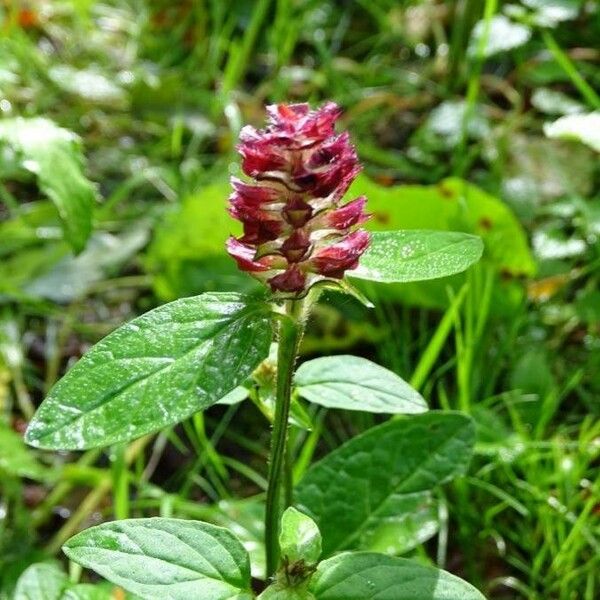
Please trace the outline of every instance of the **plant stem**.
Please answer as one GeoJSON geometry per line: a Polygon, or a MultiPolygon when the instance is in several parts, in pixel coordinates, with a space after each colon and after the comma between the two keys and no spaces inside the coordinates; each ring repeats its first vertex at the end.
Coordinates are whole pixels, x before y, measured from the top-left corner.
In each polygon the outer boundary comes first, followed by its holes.
{"type": "MultiPolygon", "coordinates": [[[[279,323],[276,402],[271,442],[268,483],[266,503],[265,534],[267,577],[272,576],[278,568],[279,558],[279,547],[278,543],[280,519],[283,509],[282,488],[290,487],[285,484],[290,479],[285,477],[284,470],[287,452],[287,440],[293,372],[303,328],[302,313],[303,309],[302,301],[287,301],[285,309],[285,315],[279,323]]],[[[284,500],[286,504],[291,502],[291,489],[286,489],[284,500]]]]}

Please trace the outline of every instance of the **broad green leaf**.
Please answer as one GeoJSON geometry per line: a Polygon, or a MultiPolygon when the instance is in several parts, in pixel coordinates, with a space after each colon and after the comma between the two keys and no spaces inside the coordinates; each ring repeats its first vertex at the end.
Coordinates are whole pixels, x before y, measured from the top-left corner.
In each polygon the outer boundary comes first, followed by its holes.
{"type": "Polygon", "coordinates": [[[416,390],[394,373],[364,358],[348,355],[339,355],[318,358],[303,363],[298,369],[295,376],[295,383],[301,396],[314,403],[330,408],[365,411],[375,413],[418,413],[427,411],[426,402],[416,390]]]}
{"type": "Polygon", "coordinates": [[[248,555],[238,539],[228,530],[201,522],[175,519],[150,518],[124,520],[107,523],[88,529],[70,539],[63,548],[66,555],[72,560],[85,567],[92,569],[111,582],[145,599],[194,600],[249,600],[254,597],[250,590],[250,567],[248,555]]]}
{"type": "Polygon", "coordinates": [[[281,556],[286,557],[290,562],[294,562],[302,560],[308,564],[316,564],[321,554],[322,541],[320,532],[315,522],[309,517],[293,507],[289,507],[282,516],[279,543],[281,551],[281,556]]]}
{"type": "Polygon", "coordinates": [[[271,339],[271,316],[268,304],[231,293],[209,293],[194,297],[181,299],[148,312],[114,331],[96,345],[54,386],[34,417],[26,433],[26,441],[35,446],[54,449],[80,449],[101,446],[132,439],[178,422],[214,404],[240,384],[267,355],[271,339]]]}
{"type": "Polygon", "coordinates": [[[491,263],[498,271],[514,277],[532,275],[535,271],[535,263],[530,253],[525,232],[515,216],[504,202],[474,185],[458,178],[447,178],[435,185],[405,185],[389,187],[381,186],[364,176],[358,176],[348,195],[354,196],[365,194],[368,198],[367,208],[373,215],[366,228],[372,231],[411,230],[420,229],[463,232],[480,236],[486,248],[485,260],[491,263]]]}
{"type": "Polygon", "coordinates": [[[94,187],[85,177],[83,171],[84,158],[79,145],[79,138],[71,132],[58,126],[50,120],[42,118],[25,119],[21,117],[0,121],[0,143],[13,149],[22,168],[36,176],[41,190],[55,205],[62,220],[65,238],[75,251],[79,252],[84,248],[92,229],[92,213],[95,194],[94,187]]]}
{"type": "Polygon", "coordinates": [[[44,468],[35,458],[32,451],[26,447],[21,436],[6,425],[0,421],[0,474],[5,473],[13,476],[30,478],[37,480],[46,480],[50,478],[50,473],[48,468],[44,468]]]}
{"type": "Polygon", "coordinates": [[[63,573],[59,567],[53,564],[42,563],[32,565],[26,569],[19,579],[14,594],[14,600],[61,600],[63,597],[63,593],[69,585],[69,580],[65,573],[63,573]]]}
{"type": "Polygon", "coordinates": [[[311,582],[310,588],[317,600],[485,600],[484,596],[474,587],[457,577],[443,570],[421,565],[409,560],[374,553],[358,552],[340,554],[321,563],[311,582]]]}
{"type": "Polygon", "coordinates": [[[420,415],[397,418],[375,427],[352,439],[312,466],[300,482],[295,495],[295,505],[315,520],[323,537],[323,555],[328,556],[340,550],[364,547],[365,540],[387,520],[405,496],[427,491],[465,471],[470,459],[476,431],[471,419],[459,413],[443,412],[430,412],[420,415]]]}
{"type": "Polygon", "coordinates": [[[464,233],[423,230],[372,232],[371,244],[361,258],[358,268],[347,273],[351,277],[387,283],[401,283],[421,281],[446,277],[463,271],[480,259],[483,251],[483,243],[479,237],[464,233]]]}
{"type": "Polygon", "coordinates": [[[580,141],[599,153],[600,151],[600,111],[591,113],[567,115],[555,121],[544,126],[544,132],[548,137],[580,141]]]}

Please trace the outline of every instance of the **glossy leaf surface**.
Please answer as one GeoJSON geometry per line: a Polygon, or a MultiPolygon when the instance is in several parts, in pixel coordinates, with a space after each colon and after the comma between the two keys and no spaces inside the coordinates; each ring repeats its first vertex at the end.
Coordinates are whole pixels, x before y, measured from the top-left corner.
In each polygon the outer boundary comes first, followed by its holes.
{"type": "Polygon", "coordinates": [[[358,268],[347,273],[351,277],[386,283],[401,283],[422,281],[446,277],[463,271],[480,259],[483,251],[483,243],[479,237],[459,232],[449,232],[425,230],[405,230],[401,231],[389,231],[373,232],[370,246],[360,260],[358,268]]]}
{"type": "Polygon", "coordinates": [[[200,296],[181,299],[148,312],[114,331],[96,345],[54,386],[36,414],[26,433],[26,441],[34,446],[57,449],[84,449],[132,439],[180,421],[220,400],[240,384],[267,355],[271,339],[271,318],[268,305],[262,302],[248,300],[237,294],[208,293],[200,296]]]}
{"type": "Polygon", "coordinates": [[[69,558],[85,567],[92,569],[110,581],[145,599],[194,600],[250,600],[253,596],[250,591],[250,565],[247,553],[237,538],[228,530],[201,522],[175,519],[150,518],[116,521],[88,529],[70,539],[63,548],[69,558]]]}
{"type": "Polygon", "coordinates": [[[323,537],[323,555],[328,556],[339,550],[363,547],[363,538],[369,539],[370,532],[380,527],[402,500],[403,496],[426,491],[465,471],[470,459],[476,431],[471,419],[459,413],[446,413],[430,412],[421,415],[394,419],[371,429],[344,444],[309,469],[298,486],[295,498],[298,508],[315,519],[323,537]]]}
{"type": "Polygon", "coordinates": [[[418,392],[396,374],[364,358],[348,355],[338,355],[318,358],[305,362],[298,368],[295,379],[300,395],[311,402],[330,408],[365,411],[375,413],[419,413],[427,410],[426,402],[418,392]]]}

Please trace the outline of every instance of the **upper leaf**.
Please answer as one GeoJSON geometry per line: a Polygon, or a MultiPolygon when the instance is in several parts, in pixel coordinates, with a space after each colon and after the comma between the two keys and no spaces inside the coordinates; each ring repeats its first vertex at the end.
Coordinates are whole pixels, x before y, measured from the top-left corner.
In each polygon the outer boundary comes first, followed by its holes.
{"type": "Polygon", "coordinates": [[[347,355],[337,355],[317,358],[303,363],[296,372],[295,381],[301,396],[314,403],[331,408],[365,411],[375,413],[419,413],[427,410],[426,402],[418,392],[396,374],[364,358],[347,355]]]}
{"type": "Polygon", "coordinates": [[[84,449],[132,439],[175,423],[217,402],[242,382],[267,355],[271,339],[270,307],[265,303],[246,299],[238,294],[207,293],[199,296],[179,300],[150,311],[114,331],[91,349],[54,387],[35,415],[26,433],[26,441],[35,446],[54,449],[84,449]]]}
{"type": "Polygon", "coordinates": [[[310,589],[318,600],[485,600],[484,596],[474,587],[457,577],[443,570],[421,565],[409,560],[374,553],[358,552],[340,554],[321,563],[311,582],[310,589]]]}
{"type": "MultiPolygon", "coordinates": [[[[381,186],[363,175],[358,177],[349,192],[353,197],[364,193],[368,198],[368,209],[374,216],[365,226],[370,231],[417,229],[452,231],[460,231],[480,236],[485,244],[485,269],[490,269],[496,277],[493,294],[492,311],[497,314],[519,305],[523,294],[523,286],[521,278],[533,275],[536,269],[536,263],[529,248],[528,238],[519,220],[505,202],[470,183],[458,178],[445,179],[434,185],[417,185],[381,186]]],[[[412,305],[440,308],[447,308],[449,303],[448,290],[449,285],[456,294],[465,279],[460,273],[449,278],[409,283],[375,285],[371,282],[366,284],[357,279],[353,280],[371,298],[386,298],[412,305]]],[[[582,162],[590,161],[588,156],[581,157],[582,162]]],[[[579,185],[579,180],[572,185],[579,185]]]]}
{"type": "Polygon", "coordinates": [[[351,277],[387,283],[400,283],[420,281],[441,278],[461,272],[479,260],[483,251],[483,243],[479,237],[465,233],[427,230],[406,230],[404,231],[390,231],[372,232],[371,244],[360,260],[358,268],[347,273],[351,277]]]}
{"type": "Polygon", "coordinates": [[[88,529],[70,539],[62,549],[71,560],[95,571],[110,581],[145,599],[194,600],[249,600],[254,597],[250,590],[250,567],[248,555],[238,539],[226,529],[200,522],[175,519],[151,518],[116,521],[88,529]]]}
{"type": "Polygon", "coordinates": [[[320,532],[316,524],[311,518],[290,506],[283,514],[281,524],[281,529],[279,538],[279,542],[282,556],[287,557],[290,562],[302,560],[308,564],[313,564],[317,562],[321,554],[322,541],[320,532]]]}
{"type": "Polygon", "coordinates": [[[58,126],[48,119],[40,118],[27,119],[17,118],[6,120],[0,123],[0,141],[11,146],[15,149],[21,167],[35,175],[40,188],[54,203],[62,220],[65,238],[77,253],[84,248],[92,229],[92,213],[95,194],[93,186],[84,176],[82,167],[83,156],[79,147],[79,138],[71,132],[58,126]]]}
{"type": "Polygon", "coordinates": [[[364,537],[381,524],[381,520],[389,517],[393,507],[399,505],[399,496],[426,491],[465,471],[470,459],[476,431],[471,419],[459,413],[446,413],[431,412],[410,417],[394,419],[371,429],[347,442],[310,468],[299,484],[296,495],[296,506],[314,518],[323,535],[323,555],[327,556],[336,551],[361,546],[364,537]]]}

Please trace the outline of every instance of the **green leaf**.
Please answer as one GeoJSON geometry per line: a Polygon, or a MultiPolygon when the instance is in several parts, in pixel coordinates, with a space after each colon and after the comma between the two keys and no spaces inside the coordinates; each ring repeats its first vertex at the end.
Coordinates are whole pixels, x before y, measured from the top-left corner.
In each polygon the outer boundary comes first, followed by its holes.
{"type": "MultiPolygon", "coordinates": [[[[485,253],[481,262],[483,268],[490,268],[496,275],[492,305],[494,311],[499,312],[509,310],[521,301],[523,294],[521,279],[535,274],[536,265],[528,245],[527,237],[519,221],[504,202],[476,186],[458,178],[446,179],[435,185],[406,185],[386,187],[377,184],[365,176],[358,176],[348,194],[353,197],[366,194],[368,211],[374,216],[365,226],[371,231],[407,230],[420,229],[450,231],[459,231],[479,236],[485,244],[485,253]]],[[[423,282],[381,285],[353,280],[370,297],[383,297],[408,304],[436,308],[446,308],[449,302],[447,288],[451,285],[456,292],[464,281],[464,274],[448,278],[423,282]]]]}
{"type": "Polygon", "coordinates": [[[0,122],[0,142],[14,149],[21,167],[36,176],[41,190],[55,204],[62,221],[65,238],[77,253],[84,248],[92,229],[92,213],[95,194],[94,187],[83,173],[84,158],[80,146],[79,138],[73,133],[58,126],[50,120],[42,118],[23,119],[19,117],[0,122]]]}
{"type": "Polygon", "coordinates": [[[436,279],[462,272],[480,259],[483,251],[483,243],[479,237],[464,233],[423,230],[396,231],[376,232],[372,233],[371,244],[361,258],[358,268],[348,272],[348,276],[356,278],[387,283],[403,283],[436,279]]]}
{"type": "Polygon", "coordinates": [[[295,381],[300,395],[311,402],[330,408],[365,411],[375,413],[419,413],[427,410],[426,402],[417,391],[396,374],[364,358],[348,355],[339,355],[318,358],[303,363],[296,372],[295,381]]]}
{"type": "Polygon", "coordinates": [[[409,560],[373,553],[343,553],[321,563],[311,582],[310,588],[317,600],[485,600],[484,596],[474,587],[457,577],[445,571],[419,564],[409,560]]]}
{"type": "Polygon", "coordinates": [[[145,599],[194,600],[249,600],[254,597],[250,590],[250,567],[248,555],[238,539],[228,530],[201,522],[174,519],[150,518],[124,520],[100,525],[86,530],[70,539],[63,548],[66,555],[72,560],[85,567],[92,569],[110,581],[145,599]]]}
{"type": "Polygon", "coordinates": [[[63,593],[69,585],[68,577],[61,570],[58,566],[52,564],[42,563],[34,564],[27,568],[18,580],[14,595],[14,600],[61,600],[63,593]]]}
{"type": "Polygon", "coordinates": [[[296,495],[296,506],[315,520],[323,536],[323,553],[326,557],[339,550],[363,547],[369,541],[370,532],[380,527],[390,516],[405,496],[429,490],[466,471],[470,458],[475,437],[475,429],[471,419],[459,413],[443,412],[430,412],[425,414],[394,419],[371,429],[344,444],[309,469],[299,484],[296,495]]]}
{"type": "Polygon", "coordinates": [[[49,469],[43,467],[36,459],[33,455],[32,451],[27,448],[21,436],[6,425],[0,421],[0,473],[4,472],[10,475],[20,477],[24,477],[37,480],[48,480],[50,477],[49,469]]]}
{"type": "Polygon", "coordinates": [[[282,515],[279,543],[282,556],[287,558],[290,562],[294,562],[302,560],[308,564],[315,564],[318,560],[321,554],[322,541],[320,532],[315,522],[309,517],[293,507],[289,507],[282,515]]]}
{"type": "Polygon", "coordinates": [[[458,178],[447,178],[435,185],[406,185],[387,187],[376,184],[365,176],[359,176],[349,191],[351,196],[364,195],[368,197],[367,207],[374,217],[366,224],[370,231],[411,230],[422,229],[448,231],[459,231],[476,235],[482,239],[486,247],[485,260],[493,265],[497,271],[516,277],[535,274],[535,263],[529,249],[526,233],[516,217],[505,203],[477,186],[458,178]]]}
{"type": "Polygon", "coordinates": [[[54,449],[80,449],[101,446],[132,439],[178,422],[214,404],[240,384],[267,355],[271,339],[271,317],[269,305],[261,301],[251,300],[237,294],[206,293],[200,296],[181,299],[148,312],[114,331],[96,345],[54,386],[34,417],[26,433],[26,441],[35,446],[54,449]]]}

